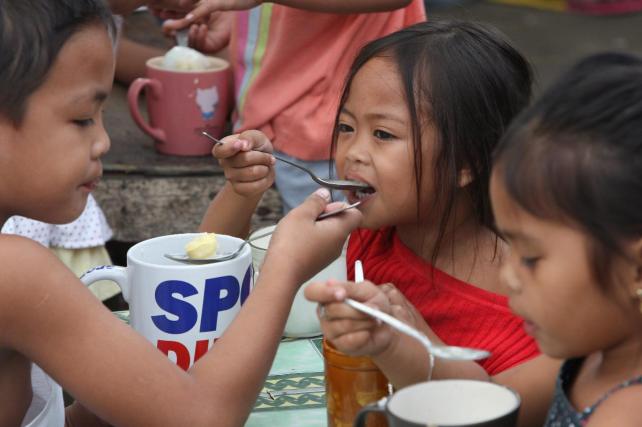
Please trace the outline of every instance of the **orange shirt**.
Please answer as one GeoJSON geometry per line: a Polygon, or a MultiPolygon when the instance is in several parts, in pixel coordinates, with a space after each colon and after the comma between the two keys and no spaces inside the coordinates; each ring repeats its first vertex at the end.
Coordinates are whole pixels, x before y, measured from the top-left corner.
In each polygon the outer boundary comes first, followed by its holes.
{"type": "Polygon", "coordinates": [[[329,158],[331,135],[338,102],[347,72],[358,50],[367,42],[426,19],[423,0],[414,0],[407,7],[390,12],[353,14],[336,14],[313,12],[267,3],[247,11],[238,12],[231,44],[237,106],[234,119],[234,130],[260,129],[273,141],[275,149],[304,160],[323,160],[329,158]]]}

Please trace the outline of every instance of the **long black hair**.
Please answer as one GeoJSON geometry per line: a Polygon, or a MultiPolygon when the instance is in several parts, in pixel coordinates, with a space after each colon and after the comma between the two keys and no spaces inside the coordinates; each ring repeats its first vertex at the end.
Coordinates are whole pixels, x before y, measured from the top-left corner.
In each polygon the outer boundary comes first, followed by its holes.
{"type": "MultiPolygon", "coordinates": [[[[359,70],[372,58],[389,58],[397,67],[410,114],[414,152],[414,174],[417,191],[417,202],[421,200],[420,185],[424,171],[422,160],[422,129],[426,123],[433,122],[438,134],[435,163],[433,170],[435,205],[440,207],[439,232],[432,257],[434,263],[445,234],[448,221],[455,207],[460,171],[470,169],[472,182],[465,188],[479,223],[492,229],[494,225],[489,196],[489,186],[492,152],[513,117],[528,104],[531,95],[532,73],[530,65],[500,32],[492,27],[478,23],[452,20],[422,22],[371,42],[362,48],[351,66],[339,104],[332,140],[332,155],[337,149],[339,114],[349,95],[351,83],[359,70]]],[[[420,220],[419,208],[416,219],[420,220]]]]}
{"type": "Polygon", "coordinates": [[[9,119],[17,125],[21,123],[28,98],[43,84],[62,47],[71,36],[90,23],[101,22],[107,27],[111,35],[115,35],[115,26],[110,10],[102,0],[1,0],[0,5],[0,114],[9,119]]]}
{"type": "Polygon", "coordinates": [[[516,119],[496,150],[495,159],[498,176],[512,199],[528,212],[537,217],[568,224],[584,232],[590,239],[590,254],[596,278],[602,283],[607,283],[614,254],[625,255],[622,245],[628,241],[642,237],[642,58],[624,53],[604,53],[591,56],[577,63],[544,93],[535,104],[516,119]]]}

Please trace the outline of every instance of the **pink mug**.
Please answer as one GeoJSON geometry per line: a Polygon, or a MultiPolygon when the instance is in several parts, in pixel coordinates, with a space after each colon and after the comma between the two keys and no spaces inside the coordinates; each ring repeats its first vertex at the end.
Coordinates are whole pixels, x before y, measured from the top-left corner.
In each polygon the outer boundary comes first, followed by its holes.
{"type": "Polygon", "coordinates": [[[128,92],[128,104],[135,123],[156,141],[155,147],[159,153],[183,156],[194,156],[210,154],[212,147],[212,143],[200,133],[206,131],[218,138],[222,137],[226,120],[230,109],[229,83],[231,78],[229,63],[221,58],[207,57],[211,67],[203,71],[195,71],[171,70],[163,67],[163,57],[155,57],[146,62],[146,78],[138,78],[130,86],[128,92]],[[141,115],[138,104],[139,96],[142,88],[146,88],[147,109],[149,117],[149,124],[141,115]]]}

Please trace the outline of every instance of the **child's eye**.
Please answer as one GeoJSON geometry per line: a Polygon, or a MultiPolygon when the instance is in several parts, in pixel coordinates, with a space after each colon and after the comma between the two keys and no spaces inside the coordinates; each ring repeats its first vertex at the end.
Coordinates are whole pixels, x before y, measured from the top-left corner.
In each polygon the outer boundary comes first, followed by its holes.
{"type": "Polygon", "coordinates": [[[375,130],[373,133],[374,136],[379,139],[384,140],[388,140],[396,138],[395,136],[385,131],[381,130],[375,130]]]}
{"type": "Polygon", "coordinates": [[[350,126],[344,123],[339,123],[337,127],[339,133],[348,133],[353,131],[353,128],[350,126]]]}
{"type": "Polygon", "coordinates": [[[75,124],[80,127],[87,127],[93,125],[95,122],[93,118],[88,118],[90,119],[85,119],[73,120],[74,124],[75,124]]]}
{"type": "Polygon", "coordinates": [[[520,259],[520,263],[524,266],[529,269],[534,269],[541,258],[542,257],[521,257],[520,259]]]}

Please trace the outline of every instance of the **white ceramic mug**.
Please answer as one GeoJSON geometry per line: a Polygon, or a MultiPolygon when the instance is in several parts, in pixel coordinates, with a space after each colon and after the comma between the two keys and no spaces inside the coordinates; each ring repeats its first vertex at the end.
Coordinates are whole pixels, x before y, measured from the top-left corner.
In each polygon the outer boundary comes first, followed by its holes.
{"type": "MultiPolygon", "coordinates": [[[[284,330],[283,336],[296,338],[317,336],[321,334],[321,329],[319,320],[316,313],[316,308],[317,304],[309,301],[304,296],[304,290],[309,283],[333,279],[345,281],[347,279],[346,264],[346,247],[345,245],[342,254],[325,268],[308,281],[304,283],[296,293],[284,330]]],[[[255,271],[259,272],[269,245],[271,235],[267,236],[251,242],[253,263],[255,271]]],[[[274,225],[257,230],[250,235],[250,238],[272,230],[277,226],[274,225]]]]}
{"type": "Polygon", "coordinates": [[[400,389],[391,396],[363,408],[357,416],[354,423],[356,427],[365,426],[367,414],[371,412],[385,413],[390,427],[423,427],[427,426],[472,427],[515,427],[521,400],[518,394],[510,388],[487,381],[469,380],[434,380],[413,385],[400,389]]]}
{"type": "MultiPolygon", "coordinates": [[[[118,283],[130,308],[130,324],[185,371],[205,353],[222,334],[235,317],[249,294],[254,282],[250,248],[246,246],[237,258],[219,263],[196,265],[188,265],[169,260],[163,256],[167,253],[184,253],[184,246],[199,234],[179,234],[158,237],[143,241],[131,247],[127,253],[127,267],[109,266],[95,267],[80,278],[86,285],[99,280],[112,280],[118,283]]],[[[217,235],[220,252],[233,252],[244,241],[231,236],[217,235]]]]}

